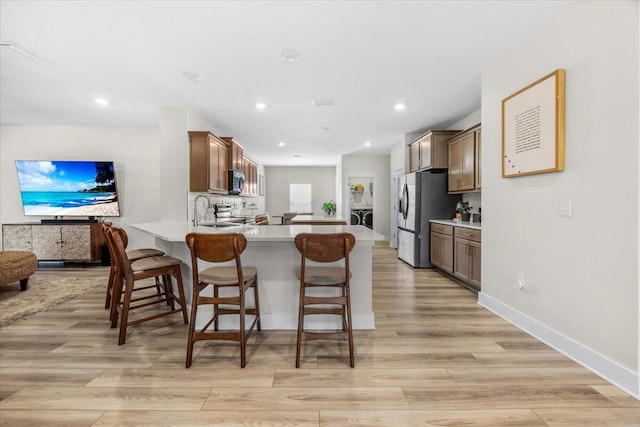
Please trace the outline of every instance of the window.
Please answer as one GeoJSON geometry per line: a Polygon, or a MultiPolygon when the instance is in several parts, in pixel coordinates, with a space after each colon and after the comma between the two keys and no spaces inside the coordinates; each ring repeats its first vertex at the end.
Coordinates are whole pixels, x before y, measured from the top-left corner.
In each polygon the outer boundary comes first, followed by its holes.
{"type": "Polygon", "coordinates": [[[312,211],[312,188],[311,184],[290,184],[290,193],[289,200],[290,198],[289,212],[308,212],[312,211]]]}

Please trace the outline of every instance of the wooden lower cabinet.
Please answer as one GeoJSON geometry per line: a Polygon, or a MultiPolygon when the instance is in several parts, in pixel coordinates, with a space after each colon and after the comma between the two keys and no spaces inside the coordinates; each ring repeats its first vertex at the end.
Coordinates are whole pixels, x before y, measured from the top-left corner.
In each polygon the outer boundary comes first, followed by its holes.
{"type": "Polygon", "coordinates": [[[431,223],[431,264],[438,269],[450,274],[476,290],[480,290],[481,286],[481,231],[476,229],[471,229],[466,227],[452,226],[435,223],[431,223]]]}
{"type": "Polygon", "coordinates": [[[453,227],[439,224],[432,224],[431,231],[431,264],[436,267],[448,273],[453,273],[453,227]]]}
{"type": "Polygon", "coordinates": [[[454,268],[453,275],[468,283],[479,290],[481,285],[481,231],[462,227],[455,227],[454,236],[454,268]]]}
{"type": "Polygon", "coordinates": [[[97,223],[91,224],[4,224],[2,228],[3,250],[20,250],[33,252],[40,261],[48,260],[86,262],[100,260],[102,253],[102,248],[105,244],[101,229],[101,225],[97,223]]]}

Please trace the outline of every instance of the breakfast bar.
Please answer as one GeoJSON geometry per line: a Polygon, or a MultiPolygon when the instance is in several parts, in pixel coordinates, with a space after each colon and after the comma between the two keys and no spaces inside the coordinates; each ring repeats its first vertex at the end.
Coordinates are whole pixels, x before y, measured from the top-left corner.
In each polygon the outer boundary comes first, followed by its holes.
{"type": "MultiPolygon", "coordinates": [[[[383,235],[363,226],[331,225],[295,225],[269,226],[243,225],[219,227],[214,223],[195,226],[186,221],[159,221],[131,225],[136,229],[154,236],[156,241],[156,247],[171,256],[183,260],[182,273],[189,309],[191,297],[192,287],[191,256],[184,237],[192,232],[217,234],[235,232],[241,233],[247,238],[248,244],[242,255],[243,266],[255,266],[258,270],[259,292],[262,329],[297,329],[299,284],[294,272],[300,265],[301,257],[293,242],[296,235],[300,233],[330,233],[345,232],[352,233],[356,238],[356,244],[350,255],[351,283],[351,294],[353,325],[355,329],[375,329],[374,315],[372,305],[372,249],[375,241],[384,239],[383,235]]],[[[340,321],[332,316],[319,315],[305,323],[312,329],[341,328],[340,321]]],[[[202,326],[212,315],[203,311],[198,314],[197,326],[202,326]]],[[[221,328],[237,326],[237,319],[221,319],[221,328]]],[[[200,261],[200,270],[211,265],[200,261]]],[[[253,300],[248,295],[248,306],[252,306],[253,300]]]]}

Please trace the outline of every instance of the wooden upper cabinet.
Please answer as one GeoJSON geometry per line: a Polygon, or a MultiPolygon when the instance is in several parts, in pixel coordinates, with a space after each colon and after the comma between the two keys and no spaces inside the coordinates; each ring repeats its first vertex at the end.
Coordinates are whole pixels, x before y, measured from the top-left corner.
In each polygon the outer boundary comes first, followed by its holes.
{"type": "Polygon", "coordinates": [[[409,148],[410,156],[410,172],[414,172],[419,170],[420,164],[420,146],[419,141],[415,141],[410,144],[409,148]]]}
{"type": "Polygon", "coordinates": [[[465,192],[474,191],[479,188],[479,153],[479,130],[473,130],[455,136],[449,140],[448,145],[449,183],[448,188],[449,192],[465,192]]]}
{"type": "Polygon", "coordinates": [[[244,150],[242,145],[236,140],[232,137],[223,137],[222,139],[227,142],[230,148],[229,154],[230,156],[229,161],[230,169],[234,169],[244,171],[244,150]]]}
{"type": "Polygon", "coordinates": [[[475,188],[479,190],[481,187],[481,159],[480,155],[481,147],[481,129],[475,130],[475,188]]]}
{"type": "Polygon", "coordinates": [[[258,165],[251,160],[245,157],[244,160],[245,187],[243,191],[244,194],[253,195],[258,195],[258,186],[257,179],[258,181],[257,173],[258,165]]]}
{"type": "Polygon", "coordinates": [[[410,145],[410,158],[411,172],[420,170],[437,169],[444,169],[448,168],[448,155],[447,140],[452,136],[459,132],[458,130],[430,130],[413,141],[410,145]]]}
{"type": "Polygon", "coordinates": [[[228,174],[227,176],[229,153],[229,149],[226,143],[210,132],[202,131],[189,131],[190,149],[190,170],[189,168],[190,191],[199,192],[206,191],[225,194],[228,192],[228,174]]]}

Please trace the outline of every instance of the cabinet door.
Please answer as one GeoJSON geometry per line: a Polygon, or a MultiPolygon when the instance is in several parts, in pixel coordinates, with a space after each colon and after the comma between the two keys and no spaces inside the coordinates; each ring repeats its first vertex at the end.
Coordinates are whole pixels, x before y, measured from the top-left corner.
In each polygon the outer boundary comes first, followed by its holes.
{"type": "Polygon", "coordinates": [[[428,168],[433,166],[432,163],[432,135],[430,134],[423,138],[419,141],[420,147],[420,169],[428,168]]]}
{"type": "Polygon", "coordinates": [[[228,173],[229,165],[228,161],[229,155],[229,149],[224,143],[218,143],[218,181],[220,182],[220,186],[217,188],[222,192],[228,192],[228,173]]]}
{"type": "Polygon", "coordinates": [[[240,145],[236,144],[233,144],[233,158],[235,163],[232,168],[239,170],[243,170],[244,168],[243,149],[240,145]]]}
{"type": "Polygon", "coordinates": [[[61,239],[61,259],[65,260],[88,261],[92,259],[91,252],[91,225],[72,224],[74,225],[60,225],[61,239]]]}
{"type": "Polygon", "coordinates": [[[2,236],[3,250],[8,251],[32,251],[32,225],[2,225],[2,236]]]}
{"type": "Polygon", "coordinates": [[[453,141],[449,142],[448,151],[448,162],[449,166],[448,173],[448,191],[452,192],[459,191],[462,184],[461,180],[462,164],[461,166],[462,152],[461,140],[458,139],[453,141]]]}
{"type": "Polygon", "coordinates": [[[440,255],[441,263],[440,268],[444,271],[449,273],[453,273],[454,261],[453,236],[441,235],[441,243],[440,255]]]}
{"type": "Polygon", "coordinates": [[[473,190],[475,187],[475,133],[469,133],[461,139],[462,166],[461,175],[461,183],[460,190],[473,190]]]}
{"type": "Polygon", "coordinates": [[[410,172],[413,172],[419,170],[420,164],[420,145],[418,141],[416,141],[410,145],[410,172]]]}
{"type": "Polygon", "coordinates": [[[221,190],[222,183],[220,180],[220,175],[219,171],[220,163],[220,154],[219,145],[212,137],[209,141],[209,172],[208,176],[209,182],[209,190],[221,190]]]}
{"type": "Polygon", "coordinates": [[[469,280],[469,241],[465,239],[455,238],[454,241],[454,270],[453,274],[458,277],[468,282],[469,280]]]}
{"type": "Polygon", "coordinates": [[[481,284],[481,244],[477,242],[470,241],[469,244],[470,253],[469,276],[469,282],[480,290],[481,284]]]}
{"type": "Polygon", "coordinates": [[[477,130],[475,133],[475,189],[481,189],[481,160],[480,156],[481,144],[481,130],[477,130]]]}
{"type": "Polygon", "coordinates": [[[33,251],[39,260],[62,260],[61,227],[56,225],[32,225],[33,251]]]}
{"type": "Polygon", "coordinates": [[[431,232],[430,235],[430,244],[431,248],[430,253],[430,261],[433,266],[437,267],[441,267],[441,238],[439,234],[431,232]]]}

